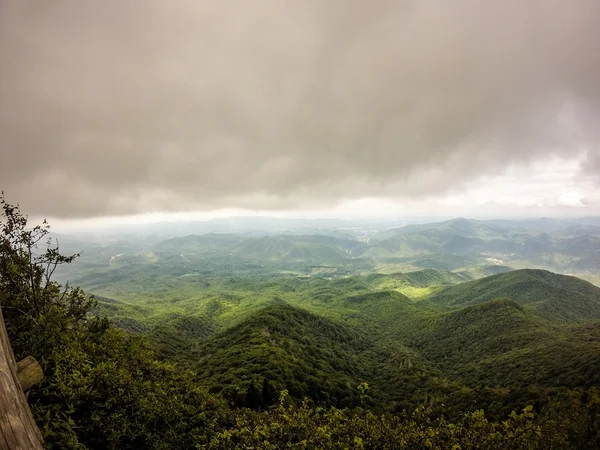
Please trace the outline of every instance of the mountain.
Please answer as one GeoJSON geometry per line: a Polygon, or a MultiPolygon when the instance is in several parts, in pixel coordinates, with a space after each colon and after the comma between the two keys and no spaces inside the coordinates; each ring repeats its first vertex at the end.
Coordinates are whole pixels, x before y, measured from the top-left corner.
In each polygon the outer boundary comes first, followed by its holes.
{"type": "Polygon", "coordinates": [[[422,269],[424,270],[415,271],[402,274],[397,274],[396,277],[402,277],[412,284],[421,287],[448,285],[452,285],[463,282],[468,280],[469,278],[461,274],[447,271],[432,269],[422,269]]]}
{"type": "MultiPolygon", "coordinates": [[[[320,222],[252,220],[223,220],[210,223],[216,228],[189,225],[177,230],[189,230],[197,233],[162,240],[161,234],[134,233],[61,236],[60,240],[69,251],[83,251],[83,256],[69,267],[61,267],[57,272],[59,279],[94,289],[106,285],[99,278],[109,280],[145,278],[147,273],[152,272],[157,280],[166,281],[165,275],[184,276],[195,274],[218,276],[225,272],[232,273],[250,272],[260,274],[290,272],[300,275],[336,276],[375,273],[393,273],[432,269],[455,272],[471,278],[479,278],[511,269],[537,268],[575,275],[600,284],[600,230],[595,219],[569,220],[550,219],[489,221],[459,218],[436,223],[414,224],[391,228],[386,223],[362,224],[358,222],[328,221],[320,222]]],[[[104,295],[115,295],[113,291],[97,293],[104,295]]]]}
{"type": "MultiPolygon", "coordinates": [[[[536,447],[563,448],[564,439],[547,440],[547,430],[560,429],[563,435],[584,435],[572,448],[596,448],[586,436],[596,434],[600,357],[600,288],[575,277],[553,273],[543,269],[572,270],[596,280],[600,233],[595,220],[483,221],[457,219],[438,223],[411,225],[390,229],[353,225],[330,229],[259,229],[266,224],[256,220],[244,234],[218,233],[187,235],[166,239],[153,235],[133,237],[95,235],[84,249],[84,257],[61,275],[93,292],[99,304],[90,313],[108,316],[119,330],[94,317],[60,331],[46,325],[61,315],[43,317],[40,336],[50,333],[57,348],[52,388],[34,391],[32,405],[39,405],[40,399],[60,396],[60,402],[38,410],[44,424],[55,414],[80,427],[82,436],[94,426],[94,439],[119,426],[115,447],[140,446],[163,439],[162,435],[147,441],[128,441],[140,420],[151,430],[168,430],[174,441],[180,441],[182,425],[189,424],[187,447],[221,438],[222,448],[238,448],[231,436],[257,436],[250,448],[261,448],[264,432],[284,437],[270,442],[291,442],[288,433],[310,420],[311,430],[293,439],[300,446],[310,445],[304,437],[332,432],[342,416],[353,417],[344,433],[353,435],[347,446],[371,448],[382,435],[420,429],[423,439],[416,441],[397,440],[390,448],[452,447],[431,441],[437,433],[450,433],[463,448],[482,448],[477,440],[462,446],[474,430],[489,430],[488,448],[498,448],[497,437],[527,428],[553,444],[536,447]],[[356,427],[367,422],[372,437],[365,441],[353,434],[356,427]],[[206,415],[219,403],[225,415],[206,415]],[[549,428],[537,428],[532,419],[543,413],[538,423],[549,428]],[[350,410],[327,409],[330,405],[350,410]]],[[[16,329],[15,339],[39,339],[34,348],[47,344],[34,333],[22,334],[16,329]]],[[[78,249],[82,240],[66,241],[68,249],[78,249]]],[[[222,228],[237,229],[236,220],[222,228]]],[[[26,323],[38,326],[39,317],[26,323]]],[[[529,435],[521,447],[530,447],[529,435]]],[[[340,443],[339,434],[329,440],[340,443]]]]}
{"type": "Polygon", "coordinates": [[[505,265],[490,264],[488,265],[477,265],[468,267],[456,272],[456,274],[461,276],[467,279],[476,279],[511,271],[514,270],[510,267],[505,265]]]}
{"type": "MultiPolygon", "coordinates": [[[[114,258],[111,264],[78,273],[101,296],[99,311],[108,314],[120,327],[145,335],[163,358],[196,371],[199,384],[234,405],[262,409],[276,402],[277,392],[285,388],[296,402],[306,397],[314,405],[346,407],[363,406],[372,410],[399,413],[425,403],[438,413],[459,419],[463,411],[482,407],[490,417],[499,418],[528,404],[546,404],[552,392],[600,385],[596,369],[600,363],[600,289],[583,280],[538,269],[513,270],[488,249],[529,248],[531,252],[544,251],[564,239],[574,245],[574,253],[594,250],[594,239],[583,236],[560,236],[459,219],[438,225],[407,226],[380,240],[371,232],[360,240],[334,237],[328,234],[268,236],[213,234],[175,238],[114,258]],[[433,252],[399,257],[378,246],[399,237],[415,251],[422,243],[433,252]],[[487,246],[487,252],[460,253],[460,246],[487,246]],[[369,385],[368,395],[357,388],[365,382],[369,385]],[[366,252],[387,254],[379,259],[366,252]]],[[[101,257],[119,252],[113,245],[101,257]]],[[[567,253],[547,253],[560,260],[567,253]]]]}
{"type": "Polygon", "coordinates": [[[600,288],[575,277],[562,275],[543,270],[524,269],[499,274],[450,287],[434,294],[427,300],[434,304],[450,308],[458,308],[470,306],[500,298],[507,298],[551,321],[568,322],[579,322],[600,319],[600,288]]]}
{"type": "MultiPolygon", "coordinates": [[[[358,391],[354,388],[362,381],[372,377],[365,356],[373,344],[355,330],[288,305],[284,303],[267,307],[238,325],[218,334],[208,341],[199,352],[197,364],[199,375],[213,392],[221,392],[226,398],[238,403],[246,401],[249,385],[253,382],[260,386],[267,380],[277,392],[286,388],[294,398],[308,397],[318,403],[332,404],[343,407],[358,404],[358,391]]],[[[275,399],[264,399],[269,405],[275,399]]]]}
{"type": "Polygon", "coordinates": [[[450,378],[457,378],[471,386],[483,383],[489,386],[501,386],[517,390],[527,386],[568,386],[595,385],[600,383],[600,375],[595,368],[600,367],[600,322],[593,323],[589,326],[577,325],[566,328],[550,326],[527,308],[510,299],[499,299],[484,302],[436,317],[434,324],[415,333],[413,348],[434,364],[450,378]]]}
{"type": "Polygon", "coordinates": [[[156,254],[164,258],[174,255],[192,261],[209,257],[221,257],[225,256],[249,261],[274,262],[283,262],[287,263],[302,261],[316,264],[331,263],[340,263],[352,258],[351,251],[362,245],[357,241],[325,235],[282,235],[257,237],[228,234],[216,234],[212,233],[205,235],[194,235],[166,240],[156,245],[154,250],[156,254]]]}
{"type": "Polygon", "coordinates": [[[260,399],[262,407],[273,402],[273,392],[286,388],[297,401],[305,396],[318,405],[354,406],[367,403],[370,408],[389,411],[410,410],[425,402],[440,411],[444,403],[454,412],[478,404],[491,414],[504,414],[540,399],[548,390],[589,386],[599,381],[594,374],[599,343],[600,289],[580,279],[541,270],[555,266],[567,271],[577,267],[592,278],[600,236],[593,224],[551,220],[531,221],[480,221],[457,219],[438,223],[409,225],[391,229],[346,227],[288,233],[283,230],[254,231],[241,234],[217,233],[184,236],[155,242],[146,238],[133,241],[95,238],[84,254],[90,260],[74,267],[68,278],[101,296],[98,310],[124,329],[145,335],[163,358],[174,361],[180,366],[198,370],[198,381],[238,406],[260,399]],[[363,382],[370,384],[368,399],[356,389],[363,382]],[[540,268],[511,270],[525,266],[540,268]]]}
{"type": "MultiPolygon", "coordinates": [[[[234,403],[242,405],[252,393],[266,383],[274,389],[287,389],[294,398],[308,397],[317,404],[356,405],[361,401],[356,386],[364,381],[369,384],[372,407],[387,410],[410,409],[424,401],[437,405],[457,405],[466,400],[456,393],[474,398],[492,414],[504,415],[525,401],[534,403],[545,390],[560,387],[591,386],[600,383],[600,376],[595,369],[600,363],[600,322],[575,323],[548,319],[527,297],[503,298],[488,300],[479,295],[465,305],[456,305],[450,310],[433,299],[448,298],[448,291],[467,286],[475,295],[492,283],[502,292],[512,292],[515,280],[546,277],[545,287],[562,280],[547,272],[515,271],[448,287],[432,295],[430,300],[415,301],[394,290],[367,290],[371,282],[393,276],[352,277],[333,281],[342,293],[347,286],[347,295],[335,295],[324,304],[300,302],[293,306],[282,300],[274,300],[239,320],[237,324],[198,339],[188,358],[199,371],[199,379],[213,392],[218,392],[234,403]]],[[[587,283],[574,279],[568,294],[593,295],[587,283]]],[[[413,280],[416,274],[397,274],[413,280]]],[[[529,295],[541,286],[533,283],[529,295]]],[[[432,273],[434,280],[442,274],[432,273]]]]}
{"type": "Polygon", "coordinates": [[[594,220],[570,220],[548,219],[486,221],[460,218],[447,221],[427,224],[412,224],[382,231],[373,236],[361,257],[381,260],[402,259],[397,261],[417,267],[434,267],[449,270],[458,270],[462,268],[492,264],[513,267],[537,267],[557,271],[587,274],[596,274],[600,268],[600,229],[594,220]],[[416,260],[420,258],[425,264],[429,264],[427,257],[439,258],[441,255],[466,258],[463,266],[456,265],[434,266],[420,265],[416,260]]]}
{"type": "Polygon", "coordinates": [[[509,231],[509,227],[498,224],[493,221],[486,221],[460,218],[445,221],[422,224],[410,224],[402,227],[390,229],[377,235],[376,240],[381,241],[394,236],[422,235],[426,235],[430,237],[459,236],[467,238],[478,238],[483,239],[489,236],[497,236],[509,231]]]}

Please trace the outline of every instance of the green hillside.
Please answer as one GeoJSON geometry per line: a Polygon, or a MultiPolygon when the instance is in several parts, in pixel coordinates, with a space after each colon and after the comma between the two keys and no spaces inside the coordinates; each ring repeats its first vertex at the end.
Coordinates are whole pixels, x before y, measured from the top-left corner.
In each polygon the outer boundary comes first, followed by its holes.
{"type": "Polygon", "coordinates": [[[416,286],[422,287],[448,285],[454,285],[468,280],[470,278],[460,273],[431,269],[425,269],[421,270],[400,274],[407,279],[407,281],[416,286]]]}
{"type": "MultiPolygon", "coordinates": [[[[286,388],[294,398],[307,397],[318,403],[344,407],[359,404],[358,392],[355,388],[362,381],[372,378],[372,373],[366,369],[369,367],[367,354],[373,345],[364,335],[346,326],[332,322],[309,313],[284,304],[270,306],[236,326],[214,336],[200,349],[197,364],[199,375],[210,388],[210,392],[220,392],[228,399],[239,404],[245,403],[249,384],[263,386],[265,382],[270,383],[275,393],[286,388]]],[[[263,399],[266,406],[276,400],[276,395],[263,399]]]]}
{"type": "Polygon", "coordinates": [[[549,326],[537,316],[512,300],[502,299],[485,302],[450,313],[441,315],[433,326],[424,331],[417,332],[415,346],[422,354],[450,376],[458,376],[460,380],[470,385],[485,384],[491,386],[502,386],[517,389],[526,386],[575,386],[600,383],[600,374],[596,373],[594,368],[600,365],[600,322],[584,328],[572,327],[566,329],[549,326]]]}
{"type": "Polygon", "coordinates": [[[476,279],[494,275],[515,270],[507,265],[501,265],[495,264],[493,265],[481,265],[471,266],[466,268],[462,270],[456,271],[457,274],[462,276],[468,279],[476,279]]]}
{"type": "Polygon", "coordinates": [[[299,261],[322,263],[338,263],[351,258],[349,251],[360,247],[360,243],[352,240],[347,240],[325,235],[313,235],[309,236],[297,235],[283,235],[258,237],[211,233],[206,235],[194,236],[195,235],[172,239],[161,242],[155,246],[154,251],[158,256],[165,258],[174,255],[190,262],[195,259],[218,256],[229,256],[242,259],[265,262],[280,261],[292,262],[299,261]]]}
{"type": "Polygon", "coordinates": [[[542,270],[523,269],[500,274],[468,282],[445,289],[433,295],[427,300],[437,305],[452,308],[458,308],[474,305],[498,298],[508,298],[545,318],[552,321],[575,322],[600,319],[600,288],[575,277],[556,274],[542,270]]]}
{"type": "Polygon", "coordinates": [[[326,304],[337,312],[328,319],[307,311],[279,301],[258,310],[235,325],[206,338],[204,324],[199,322],[199,337],[183,343],[188,346],[186,362],[197,368],[201,382],[212,392],[219,393],[237,406],[260,400],[262,406],[273,402],[272,390],[287,389],[295,399],[310,398],[314,403],[344,406],[358,405],[361,398],[355,386],[364,381],[369,384],[372,407],[385,410],[411,409],[425,400],[436,408],[446,407],[456,408],[468,398],[476,398],[478,385],[487,393],[477,401],[498,418],[526,402],[537,402],[546,390],[558,387],[572,388],[597,385],[600,381],[595,369],[600,363],[600,322],[566,327],[550,324],[528,308],[508,299],[492,300],[444,314],[427,301],[416,302],[395,291],[357,292],[326,304]]]}

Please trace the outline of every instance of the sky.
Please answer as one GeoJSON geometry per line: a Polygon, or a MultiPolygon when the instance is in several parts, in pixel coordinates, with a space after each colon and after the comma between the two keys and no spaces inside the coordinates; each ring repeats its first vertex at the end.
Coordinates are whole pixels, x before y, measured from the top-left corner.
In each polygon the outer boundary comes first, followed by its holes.
{"type": "Polygon", "coordinates": [[[140,222],[251,214],[293,217],[494,216],[600,216],[600,2],[596,0],[433,0],[429,1],[295,0],[212,1],[202,0],[54,0],[3,0],[0,15],[0,189],[29,215],[55,218],[63,223],[94,221],[140,222]]]}

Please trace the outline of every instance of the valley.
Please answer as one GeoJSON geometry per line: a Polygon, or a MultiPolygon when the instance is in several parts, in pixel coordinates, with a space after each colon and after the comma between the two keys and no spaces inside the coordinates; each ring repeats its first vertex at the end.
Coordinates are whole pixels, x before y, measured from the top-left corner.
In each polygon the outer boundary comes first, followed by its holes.
{"type": "Polygon", "coordinates": [[[434,223],[404,225],[296,222],[292,221],[231,219],[225,222],[227,232],[218,233],[213,223],[157,224],[142,228],[51,235],[47,224],[27,229],[27,217],[4,200],[0,225],[0,299],[6,332],[16,361],[32,354],[45,376],[27,392],[30,410],[47,448],[112,448],[211,448],[438,448],[594,448],[598,443],[600,392],[600,287],[582,278],[595,279],[594,244],[600,233],[591,221],[501,223],[460,219],[434,223]],[[580,277],[564,274],[574,270],[580,277]]]}
{"type": "Polygon", "coordinates": [[[61,235],[61,247],[84,255],[59,274],[63,281],[81,286],[98,297],[97,314],[105,315],[120,328],[148,337],[163,358],[195,371],[201,385],[238,406],[268,407],[277,401],[277,392],[285,389],[297,400],[307,398],[316,405],[346,407],[365,405],[376,411],[398,413],[426,403],[439,412],[453,417],[467,408],[483,408],[495,418],[530,404],[544,405],[553,392],[600,384],[600,289],[586,280],[598,281],[597,250],[600,246],[600,222],[567,220],[481,221],[461,219],[388,228],[371,224],[359,226],[343,223],[331,228],[287,221],[280,229],[276,219],[261,222],[262,230],[231,220],[227,224],[237,232],[192,234],[193,224],[172,235],[162,232],[107,234],[93,239],[61,235]],[[367,398],[356,389],[363,382],[370,386],[367,398]]]}

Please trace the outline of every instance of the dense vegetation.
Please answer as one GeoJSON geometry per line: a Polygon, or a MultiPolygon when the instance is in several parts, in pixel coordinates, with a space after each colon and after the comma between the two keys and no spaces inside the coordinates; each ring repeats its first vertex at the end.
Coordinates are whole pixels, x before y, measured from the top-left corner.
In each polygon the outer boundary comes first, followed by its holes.
{"type": "Polygon", "coordinates": [[[578,322],[600,319],[600,290],[592,284],[571,276],[560,275],[540,270],[519,270],[461,284],[433,295],[430,300],[437,304],[452,307],[461,307],[473,305],[499,298],[509,298],[551,321],[560,322],[578,322]]]}
{"type": "MultiPolygon", "coordinates": [[[[29,230],[26,217],[2,198],[0,229],[0,301],[17,358],[32,354],[42,363],[47,379],[31,391],[29,401],[48,448],[94,449],[247,448],[492,448],[596,448],[600,446],[600,326],[597,315],[600,289],[575,278],[539,271],[516,271],[472,281],[476,273],[488,275],[485,265],[453,271],[434,269],[394,274],[354,274],[357,266],[346,267],[349,248],[341,237],[283,238],[270,242],[229,237],[210,237],[213,247],[204,248],[206,240],[185,238],[185,245],[202,242],[198,250],[179,254],[181,243],[170,241],[126,261],[123,257],[113,258],[110,266],[75,266],[75,271],[98,296],[54,282],[52,275],[62,265],[77,264],[76,256],[63,256],[50,240],[46,224],[29,230]],[[268,252],[253,261],[202,256],[233,240],[249,254],[258,255],[266,242],[268,252]],[[268,266],[268,256],[293,260],[281,273],[268,266]],[[327,248],[318,257],[309,249],[316,240],[327,248]],[[312,276],[287,271],[292,267],[311,271],[312,276]],[[227,272],[238,263],[242,270],[233,274],[227,272]],[[207,267],[210,261],[221,261],[223,266],[207,267]],[[330,259],[341,258],[337,267],[330,259]]],[[[468,225],[459,221],[450,225],[463,232],[468,225]]],[[[445,251],[464,241],[455,239],[446,244],[445,251]]]]}

